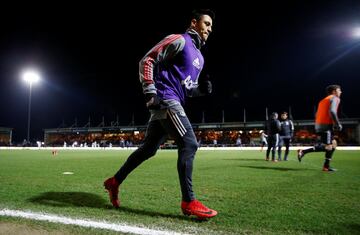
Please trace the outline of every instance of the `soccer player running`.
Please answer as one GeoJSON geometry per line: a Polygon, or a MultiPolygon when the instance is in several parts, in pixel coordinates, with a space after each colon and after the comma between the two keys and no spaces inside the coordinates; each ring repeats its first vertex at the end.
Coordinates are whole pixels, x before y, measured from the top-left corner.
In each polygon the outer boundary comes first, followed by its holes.
{"type": "Polygon", "coordinates": [[[289,148],[291,140],[293,136],[294,128],[293,122],[289,119],[288,118],[288,113],[285,111],[283,111],[280,116],[280,122],[281,126],[279,142],[278,151],[278,160],[281,161],[282,159],[282,147],[285,145],[284,161],[287,161],[288,156],[289,152],[289,148]]]}
{"type": "Polygon", "coordinates": [[[342,92],[340,85],[330,85],[326,88],[327,96],[319,102],[315,120],[315,130],[319,138],[320,142],[313,147],[304,150],[298,149],[298,159],[300,163],[305,154],[312,152],[325,152],[325,160],[323,166],[323,171],[328,172],[332,172],[337,170],[330,167],[330,161],[332,160],[332,156],[337,146],[333,131],[341,131],[342,127],[337,114],[338,107],[340,102],[340,97],[342,92]]]}
{"type": "Polygon", "coordinates": [[[198,79],[204,64],[204,59],[200,51],[201,47],[205,44],[212,30],[214,15],[212,10],[193,10],[190,22],[190,26],[184,34],[173,34],[166,37],[151,49],[142,59],[139,64],[139,70],[140,80],[145,96],[147,106],[151,114],[143,144],[131,154],[115,175],[104,182],[105,189],[108,191],[112,205],[117,208],[121,205],[118,196],[119,186],[133,170],[146,160],[155,155],[159,147],[169,135],[175,140],[178,148],[178,154],[177,167],[182,196],[181,208],[184,215],[194,215],[201,219],[213,217],[217,215],[217,211],[208,208],[196,199],[192,187],[192,181],[193,161],[198,147],[197,140],[190,122],[185,113],[183,106],[185,102],[185,97],[199,96],[208,94],[212,92],[212,83],[208,80],[198,79]]]}

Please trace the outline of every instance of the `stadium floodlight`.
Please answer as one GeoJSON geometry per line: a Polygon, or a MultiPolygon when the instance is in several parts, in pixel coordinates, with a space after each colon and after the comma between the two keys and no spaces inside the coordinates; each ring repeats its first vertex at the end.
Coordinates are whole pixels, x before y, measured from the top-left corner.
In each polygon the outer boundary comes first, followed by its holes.
{"type": "Polygon", "coordinates": [[[31,110],[31,100],[32,88],[32,84],[38,82],[40,79],[40,75],[37,71],[33,70],[27,70],[22,73],[22,79],[25,81],[29,84],[29,96],[28,109],[28,113],[27,132],[27,143],[30,143],[30,134],[31,110]]]}
{"type": "Polygon", "coordinates": [[[352,37],[356,39],[360,39],[360,27],[355,27],[352,31],[352,37]]]}
{"type": "Polygon", "coordinates": [[[38,72],[33,70],[26,70],[28,71],[24,71],[22,75],[23,80],[27,82],[31,85],[32,85],[32,83],[38,82],[40,80],[40,76],[38,72]]]}

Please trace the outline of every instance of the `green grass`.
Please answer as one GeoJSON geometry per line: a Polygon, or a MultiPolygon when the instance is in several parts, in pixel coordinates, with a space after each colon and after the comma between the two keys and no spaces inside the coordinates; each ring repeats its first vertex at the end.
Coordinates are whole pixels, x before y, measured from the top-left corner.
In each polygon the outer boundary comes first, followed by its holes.
{"type": "MultiPolygon", "coordinates": [[[[198,151],[194,164],[193,180],[194,190],[198,199],[208,206],[218,211],[218,216],[202,223],[180,214],[180,192],[176,167],[177,151],[160,150],[155,157],[145,162],[131,174],[121,186],[120,194],[122,205],[120,209],[112,209],[102,186],[104,180],[114,174],[130,153],[129,151],[61,151],[54,157],[49,150],[0,150],[0,208],[28,210],[81,218],[109,221],[115,223],[124,223],[191,233],[208,234],[360,234],[360,151],[336,151],[332,165],[340,171],[333,173],[325,173],[321,171],[323,160],[323,153],[314,153],[306,155],[301,164],[295,160],[295,152],[291,152],[290,161],[274,163],[264,161],[264,152],[254,151],[198,151]],[[73,175],[62,175],[67,171],[75,172],[73,175]]],[[[40,225],[47,230],[60,229],[72,234],[114,234],[112,232],[17,219],[0,217],[0,222],[25,223],[34,226],[40,225]]]]}

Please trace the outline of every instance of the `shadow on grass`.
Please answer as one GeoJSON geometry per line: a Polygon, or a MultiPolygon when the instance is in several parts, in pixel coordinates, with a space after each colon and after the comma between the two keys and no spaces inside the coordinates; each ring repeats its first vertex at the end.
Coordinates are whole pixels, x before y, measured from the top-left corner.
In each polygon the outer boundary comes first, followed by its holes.
{"type": "Polygon", "coordinates": [[[352,224],[348,225],[345,225],[345,226],[347,229],[350,235],[351,234],[360,234],[360,224],[352,224]]]}
{"type": "Polygon", "coordinates": [[[307,169],[291,168],[282,167],[260,166],[239,166],[237,167],[250,168],[255,169],[270,170],[287,171],[300,171],[309,170],[307,169]]]}
{"type": "Polygon", "coordinates": [[[144,215],[152,217],[157,217],[170,218],[174,219],[192,221],[202,223],[200,222],[205,222],[208,220],[201,220],[194,218],[196,217],[192,217],[181,215],[167,214],[165,213],[152,211],[148,211],[140,209],[136,209],[127,207],[120,207],[120,208],[116,210],[119,210],[124,212],[131,213],[140,215],[144,215]]]}
{"type": "Polygon", "coordinates": [[[26,200],[32,203],[50,206],[57,207],[86,207],[97,208],[110,209],[122,211],[127,213],[131,213],[140,215],[161,217],[168,218],[183,220],[198,222],[203,222],[207,220],[199,220],[195,218],[181,215],[168,214],[154,211],[148,211],[140,209],[135,209],[127,207],[121,207],[118,209],[116,209],[110,205],[110,203],[98,195],[84,192],[45,192],[37,196],[32,197],[26,200]]]}
{"type": "Polygon", "coordinates": [[[241,161],[261,161],[265,162],[265,158],[258,159],[244,158],[239,158],[241,157],[238,158],[224,159],[221,160],[226,160],[241,161]]]}
{"type": "Polygon", "coordinates": [[[84,192],[45,192],[39,195],[29,198],[28,201],[33,203],[51,206],[56,207],[67,207],[71,206],[82,207],[102,208],[106,208],[108,203],[103,198],[98,195],[84,192]]]}

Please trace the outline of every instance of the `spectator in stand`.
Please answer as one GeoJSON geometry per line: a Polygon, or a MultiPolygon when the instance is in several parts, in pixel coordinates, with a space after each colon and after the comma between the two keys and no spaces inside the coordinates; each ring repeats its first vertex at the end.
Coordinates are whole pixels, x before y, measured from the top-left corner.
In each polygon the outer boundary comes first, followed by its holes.
{"type": "Polygon", "coordinates": [[[242,145],[241,139],[239,135],[238,138],[236,140],[236,146],[241,147],[242,145]]]}
{"type": "Polygon", "coordinates": [[[263,131],[259,132],[261,133],[260,136],[260,144],[261,148],[260,150],[262,153],[264,146],[267,146],[268,144],[267,139],[268,135],[263,131]]]}

